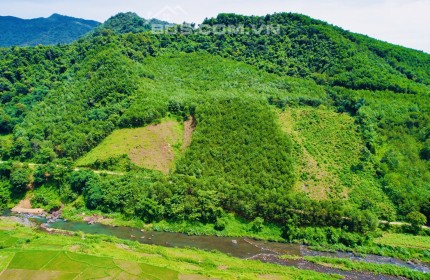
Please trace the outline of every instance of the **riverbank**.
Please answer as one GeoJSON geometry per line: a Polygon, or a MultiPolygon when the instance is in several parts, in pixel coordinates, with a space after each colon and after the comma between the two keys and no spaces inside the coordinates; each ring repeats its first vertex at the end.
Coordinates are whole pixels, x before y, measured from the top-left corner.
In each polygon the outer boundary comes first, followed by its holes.
{"type": "Polygon", "coordinates": [[[370,255],[364,256],[351,253],[314,251],[309,247],[297,244],[291,244],[261,241],[247,238],[233,238],[225,237],[188,235],[177,233],[146,231],[141,229],[128,227],[115,227],[98,224],[90,224],[83,222],[74,222],[60,220],[48,223],[40,217],[37,223],[42,224],[42,229],[50,234],[57,234],[69,236],[78,235],[82,238],[87,238],[96,234],[96,236],[104,236],[109,239],[116,238],[123,240],[137,241],[142,244],[157,246],[181,248],[187,248],[191,247],[208,251],[218,251],[237,258],[255,260],[300,268],[339,274],[349,279],[384,279],[391,280],[393,276],[414,276],[409,279],[425,279],[428,275],[422,272],[430,272],[430,267],[420,262],[407,262],[397,259],[370,255]],[[331,263],[319,263],[314,260],[321,262],[321,258],[334,260],[343,264],[347,264],[361,272],[343,267],[339,269],[331,263]],[[376,277],[373,273],[379,270],[388,275],[376,277]]]}
{"type": "Polygon", "coordinates": [[[70,207],[65,207],[62,211],[62,217],[70,221],[96,223],[117,227],[121,226],[139,228],[148,231],[170,232],[183,233],[188,235],[211,236],[236,237],[245,237],[260,240],[279,242],[286,242],[282,235],[282,229],[278,226],[271,224],[263,224],[257,233],[253,228],[253,222],[246,221],[230,214],[223,218],[224,226],[224,230],[216,230],[214,224],[204,224],[196,222],[182,221],[178,222],[166,221],[165,220],[148,224],[139,219],[127,219],[120,214],[105,214],[98,211],[80,210],[70,207]]]}
{"type": "MultiPolygon", "coordinates": [[[[61,239],[64,245],[67,238],[78,238],[80,246],[88,241],[92,244],[96,240],[100,240],[104,242],[109,242],[121,248],[129,248],[129,244],[133,244],[137,246],[133,241],[138,241],[142,246],[149,245],[154,249],[161,248],[176,250],[190,250],[185,248],[193,247],[193,256],[200,256],[203,254],[212,254],[217,256],[221,259],[228,255],[237,262],[241,260],[252,262],[257,261],[264,263],[277,264],[282,271],[281,267],[287,267],[301,273],[294,276],[282,277],[271,275],[271,279],[337,279],[340,274],[347,280],[370,279],[394,280],[399,278],[388,275],[376,275],[372,273],[364,271],[360,272],[350,271],[345,271],[334,268],[328,268],[322,265],[312,263],[304,259],[303,256],[308,254],[308,249],[304,246],[296,244],[291,244],[267,242],[245,239],[235,239],[223,237],[205,236],[191,236],[175,233],[149,232],[143,232],[137,229],[105,226],[98,224],[88,225],[87,223],[63,222],[60,220],[55,223],[50,223],[50,227],[44,229],[51,235],[53,239],[61,239]],[[295,262],[284,258],[285,254],[290,254],[298,257],[295,262]],[[316,274],[309,278],[302,271],[312,272],[309,270],[313,270],[317,273],[322,273],[322,275],[316,274]],[[53,228],[63,224],[62,229],[53,228]]],[[[248,272],[255,270],[254,264],[248,263],[243,263],[242,271],[246,266],[248,272]]],[[[217,267],[218,269],[227,270],[231,269],[229,265],[224,264],[217,267]]],[[[248,275],[244,279],[260,279],[262,275],[255,277],[248,275]]],[[[237,279],[238,277],[227,277],[226,275],[217,278],[221,279],[237,279]]],[[[40,237],[37,237],[37,244],[40,244],[40,237]]],[[[49,245],[53,247],[52,240],[49,240],[49,245]]],[[[27,244],[31,244],[31,240],[27,238],[27,244]]],[[[205,273],[205,270],[201,270],[199,274],[205,273]]],[[[194,278],[178,278],[181,279],[196,279],[194,278]]],[[[163,259],[162,264],[166,264],[163,259]]],[[[200,279],[209,279],[207,278],[197,278],[200,279]]],[[[38,235],[43,234],[39,232],[38,235]]]]}
{"type": "Polygon", "coordinates": [[[110,279],[179,279],[187,280],[196,279],[200,280],[213,279],[338,279],[337,276],[256,261],[236,258],[217,252],[211,252],[195,249],[188,249],[172,248],[142,244],[132,241],[120,239],[112,236],[78,233],[71,236],[44,233],[29,227],[18,227],[15,222],[7,219],[0,219],[0,238],[2,242],[0,269],[0,280],[7,279],[47,279],[72,278],[93,279],[97,278],[110,279]]]}

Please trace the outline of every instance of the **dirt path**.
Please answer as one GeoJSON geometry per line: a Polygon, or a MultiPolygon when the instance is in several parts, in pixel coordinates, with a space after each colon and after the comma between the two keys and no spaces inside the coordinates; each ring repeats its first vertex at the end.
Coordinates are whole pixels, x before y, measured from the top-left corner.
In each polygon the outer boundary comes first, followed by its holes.
{"type": "Polygon", "coordinates": [[[73,171],[88,170],[89,170],[96,174],[106,174],[111,175],[124,176],[125,174],[126,173],[120,172],[111,171],[103,170],[98,170],[86,169],[78,168],[74,168],[73,171]]]}
{"type": "MultiPolygon", "coordinates": [[[[410,223],[402,222],[398,222],[396,221],[390,222],[382,220],[379,222],[382,224],[388,224],[394,226],[402,226],[406,225],[408,226],[412,225],[410,223]]],[[[430,227],[426,226],[422,226],[422,229],[429,229],[430,227]]]]}
{"type": "Polygon", "coordinates": [[[196,125],[196,121],[194,117],[190,117],[189,120],[185,121],[184,124],[184,130],[183,143],[181,149],[182,153],[183,152],[191,145],[192,139],[192,135],[195,129],[196,125]]]}

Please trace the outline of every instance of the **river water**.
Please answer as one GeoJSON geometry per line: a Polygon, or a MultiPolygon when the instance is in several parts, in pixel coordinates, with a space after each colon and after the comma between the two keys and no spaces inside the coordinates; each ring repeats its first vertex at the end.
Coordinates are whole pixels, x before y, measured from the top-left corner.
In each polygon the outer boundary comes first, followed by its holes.
{"type": "Polygon", "coordinates": [[[418,263],[406,262],[398,259],[373,255],[357,256],[352,253],[338,252],[325,252],[315,251],[304,245],[275,242],[259,241],[247,238],[220,237],[214,236],[195,236],[178,233],[147,231],[143,231],[139,229],[130,227],[117,227],[98,224],[90,225],[84,222],[75,222],[65,221],[60,219],[56,221],[48,223],[45,218],[23,215],[17,217],[24,223],[33,222],[39,225],[43,225],[50,228],[72,231],[78,231],[89,234],[100,234],[118,237],[118,238],[137,241],[143,244],[171,247],[186,248],[195,248],[205,250],[215,250],[238,258],[258,260],[265,262],[278,264],[286,266],[293,266],[302,269],[306,269],[324,273],[331,273],[343,275],[345,279],[376,279],[380,280],[405,279],[386,275],[375,275],[370,273],[351,271],[343,271],[338,269],[334,269],[311,263],[302,259],[294,260],[285,260],[280,258],[281,255],[288,255],[301,257],[308,256],[323,256],[339,258],[345,258],[372,263],[385,264],[390,264],[408,268],[423,272],[430,273],[430,265],[422,263],[418,263]]]}

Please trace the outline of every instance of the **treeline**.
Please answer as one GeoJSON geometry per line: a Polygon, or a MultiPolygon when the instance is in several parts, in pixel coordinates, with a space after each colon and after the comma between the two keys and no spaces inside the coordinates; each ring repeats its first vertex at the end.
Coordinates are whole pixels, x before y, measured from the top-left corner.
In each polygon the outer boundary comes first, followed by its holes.
{"type": "MultiPolygon", "coordinates": [[[[33,169],[19,163],[0,163],[0,207],[4,208],[14,199],[21,199],[29,188],[33,188],[33,195],[30,201],[34,207],[40,207],[49,211],[58,210],[64,203],[68,204],[72,203],[78,209],[84,208],[102,211],[106,213],[121,213],[128,218],[133,218],[137,217],[148,223],[162,220],[199,222],[213,225],[216,230],[223,230],[225,226],[224,220],[234,204],[245,205],[246,203],[228,199],[228,195],[225,191],[235,192],[235,190],[219,188],[220,184],[228,185],[220,179],[215,181],[183,175],[176,175],[168,180],[161,173],[150,171],[136,171],[128,173],[124,176],[100,175],[90,170],[73,171],[71,162],[57,160],[49,164],[37,166],[33,169]]],[[[276,194],[272,192],[271,196],[261,197],[256,203],[248,199],[247,203],[253,203],[257,211],[249,212],[247,218],[253,219],[255,224],[270,223],[275,223],[285,227],[285,238],[293,238],[293,228],[305,226],[332,226],[348,232],[366,233],[375,229],[378,224],[377,217],[368,211],[362,211],[348,207],[342,202],[335,203],[328,201],[314,201],[303,195],[290,193],[276,194]]]]}

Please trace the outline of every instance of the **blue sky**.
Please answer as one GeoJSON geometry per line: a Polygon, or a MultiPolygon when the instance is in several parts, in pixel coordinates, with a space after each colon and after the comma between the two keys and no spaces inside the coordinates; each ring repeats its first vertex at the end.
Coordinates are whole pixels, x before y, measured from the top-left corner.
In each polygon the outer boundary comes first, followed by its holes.
{"type": "Polygon", "coordinates": [[[386,41],[425,51],[430,54],[430,0],[313,0],[211,0],[186,0],[182,1],[160,0],[155,1],[137,0],[6,0],[0,0],[0,15],[9,15],[26,18],[46,17],[54,13],[58,13],[77,17],[102,21],[119,12],[133,11],[145,18],[155,17],[177,23],[185,22],[193,22],[200,23],[206,17],[212,17],[222,12],[233,12],[248,15],[263,15],[276,12],[296,12],[308,15],[312,17],[326,21],[351,31],[368,35],[386,41]]]}

